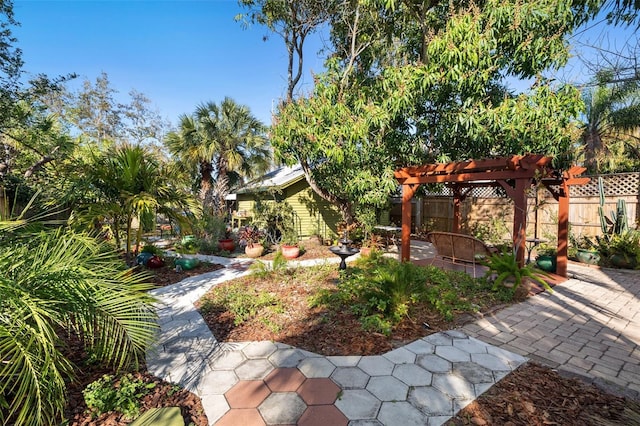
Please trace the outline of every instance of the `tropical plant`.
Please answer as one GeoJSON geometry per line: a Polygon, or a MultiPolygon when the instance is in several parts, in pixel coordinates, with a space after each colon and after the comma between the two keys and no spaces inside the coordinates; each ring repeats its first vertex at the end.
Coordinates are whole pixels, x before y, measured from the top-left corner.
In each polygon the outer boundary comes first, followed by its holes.
{"type": "Polygon", "coordinates": [[[630,159],[634,159],[636,167],[640,161],[640,138],[637,133],[640,128],[640,84],[637,77],[621,83],[607,83],[613,76],[608,72],[604,71],[600,73],[597,86],[589,88],[582,93],[586,108],[581,136],[584,153],[584,163],[590,173],[598,173],[615,172],[625,168],[624,164],[630,159]],[[622,145],[622,150],[618,149],[615,145],[622,145]]]}
{"type": "Polygon", "coordinates": [[[248,247],[252,247],[256,244],[260,244],[264,240],[265,236],[264,232],[253,226],[247,226],[238,231],[238,239],[248,247]]]}
{"type": "Polygon", "coordinates": [[[200,198],[206,206],[211,206],[217,214],[225,214],[225,199],[230,187],[241,183],[243,178],[259,175],[265,172],[270,165],[271,153],[265,134],[265,125],[254,117],[246,106],[240,105],[227,96],[219,105],[213,102],[200,105],[191,116],[183,115],[180,118],[179,130],[167,135],[165,142],[172,154],[181,160],[184,167],[190,170],[198,169],[200,184],[200,198]]]}
{"type": "Polygon", "coordinates": [[[35,426],[60,423],[66,399],[65,382],[72,373],[72,366],[61,350],[65,342],[59,336],[63,334],[75,336],[81,340],[93,360],[119,369],[137,365],[143,358],[145,350],[152,341],[157,328],[152,298],[146,291],[152,288],[147,275],[129,270],[112,248],[87,235],[61,227],[49,227],[39,223],[29,223],[20,219],[0,222],[0,268],[3,272],[0,276],[0,423],[35,426]]]}
{"type": "Polygon", "coordinates": [[[547,282],[542,278],[549,275],[547,273],[535,268],[533,264],[526,264],[522,266],[519,265],[515,251],[510,252],[496,253],[493,254],[482,263],[489,268],[486,275],[488,278],[495,276],[493,280],[493,290],[497,290],[501,286],[506,286],[506,283],[510,283],[514,292],[522,283],[524,279],[528,278],[541,284],[547,290],[551,292],[553,291],[547,282]]]}
{"type": "MultiPolygon", "coordinates": [[[[96,198],[75,200],[73,219],[83,225],[92,228],[105,222],[109,223],[117,248],[121,247],[120,228],[124,226],[125,246],[126,253],[131,253],[133,220],[147,214],[163,214],[186,228],[191,217],[184,214],[199,215],[199,206],[195,199],[175,185],[173,170],[167,165],[156,159],[152,153],[139,145],[122,144],[102,154],[96,155],[82,177],[78,179],[78,185],[71,189],[75,195],[80,188],[85,188],[96,198]]],[[[142,236],[142,225],[139,223],[135,237],[137,248],[142,236]]],[[[82,193],[70,197],[83,197],[82,193]]]]}

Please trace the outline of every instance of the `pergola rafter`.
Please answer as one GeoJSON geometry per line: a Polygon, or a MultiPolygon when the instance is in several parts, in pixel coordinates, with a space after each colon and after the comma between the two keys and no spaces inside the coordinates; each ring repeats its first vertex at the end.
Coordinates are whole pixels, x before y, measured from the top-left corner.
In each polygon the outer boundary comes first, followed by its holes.
{"type": "Polygon", "coordinates": [[[539,183],[549,190],[555,199],[559,202],[558,225],[558,259],[557,274],[566,277],[567,266],[569,195],[569,186],[574,185],[582,185],[589,182],[589,178],[578,177],[586,168],[575,166],[566,171],[552,169],[552,158],[541,155],[515,155],[501,158],[434,164],[402,168],[395,171],[395,177],[402,186],[402,261],[408,261],[410,257],[411,201],[420,184],[441,183],[451,187],[454,197],[454,205],[453,232],[459,232],[460,220],[460,204],[474,187],[500,186],[514,202],[514,212],[513,235],[518,261],[523,266],[526,246],[527,197],[526,192],[534,183],[539,183]]]}

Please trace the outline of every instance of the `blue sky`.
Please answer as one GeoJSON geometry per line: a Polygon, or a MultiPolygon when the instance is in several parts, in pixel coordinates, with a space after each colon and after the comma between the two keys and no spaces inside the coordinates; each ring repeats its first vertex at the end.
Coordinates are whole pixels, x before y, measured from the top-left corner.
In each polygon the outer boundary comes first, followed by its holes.
{"type": "MultiPolygon", "coordinates": [[[[136,1],[58,1],[14,0],[15,19],[22,25],[14,30],[25,61],[24,70],[32,74],[45,73],[52,77],[73,72],[79,75],[78,84],[86,78],[93,81],[103,71],[108,74],[112,87],[118,90],[122,100],[128,99],[127,94],[132,88],[147,95],[161,114],[176,125],[178,114],[193,112],[199,103],[209,101],[220,102],[226,95],[249,107],[255,116],[270,125],[272,103],[284,95],[286,83],[286,52],[283,41],[276,35],[265,41],[266,29],[260,25],[245,29],[233,19],[241,10],[235,0],[167,1],[140,0],[136,1]]],[[[311,88],[312,78],[309,70],[321,71],[323,61],[316,54],[322,45],[317,37],[308,44],[305,79],[307,89],[311,88]]]]}
{"type": "MultiPolygon", "coordinates": [[[[265,42],[266,29],[260,25],[245,29],[233,18],[241,11],[236,0],[165,1],[153,0],[115,0],[105,1],[83,0],[15,0],[13,13],[22,26],[14,30],[25,61],[24,70],[34,74],[63,75],[73,72],[79,75],[76,86],[86,78],[93,81],[103,71],[108,74],[112,86],[120,92],[121,100],[126,100],[128,91],[135,89],[147,95],[161,114],[175,124],[180,113],[192,113],[199,103],[209,101],[220,102],[226,95],[250,107],[252,112],[266,124],[270,124],[272,104],[284,95],[286,83],[286,50],[280,37],[274,34],[265,42]]],[[[633,28],[614,28],[592,23],[588,31],[582,32],[571,40],[576,49],[585,49],[584,43],[618,49],[628,39],[638,40],[633,28]]],[[[311,70],[320,72],[324,63],[317,53],[322,46],[319,35],[307,43],[305,61],[306,67],[302,89],[308,91],[312,84],[311,70]]],[[[555,74],[559,80],[584,81],[586,68],[573,60],[567,68],[555,74]]],[[[512,83],[515,89],[523,90],[528,85],[512,83]]]]}

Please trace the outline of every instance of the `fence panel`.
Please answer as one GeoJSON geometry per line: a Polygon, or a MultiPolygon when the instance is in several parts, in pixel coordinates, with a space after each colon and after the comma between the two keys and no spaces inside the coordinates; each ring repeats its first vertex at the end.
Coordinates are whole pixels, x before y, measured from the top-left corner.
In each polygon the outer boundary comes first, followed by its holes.
{"type": "MultiPolygon", "coordinates": [[[[461,203],[461,231],[469,234],[480,227],[491,227],[499,234],[498,238],[509,239],[513,230],[513,201],[507,197],[490,190],[474,193],[461,203]]],[[[600,219],[598,214],[599,200],[597,176],[588,176],[592,179],[589,184],[582,186],[571,186],[569,220],[571,233],[575,237],[601,235],[600,219]]],[[[627,208],[627,216],[630,227],[638,227],[640,223],[640,172],[608,175],[602,175],[605,193],[605,214],[611,218],[611,212],[615,211],[618,199],[625,199],[627,208]]],[[[528,200],[527,213],[527,236],[532,237],[555,239],[557,234],[557,224],[558,204],[547,190],[540,190],[536,206],[536,198],[534,193],[528,200]]],[[[421,231],[450,231],[453,219],[453,199],[446,190],[442,193],[430,195],[422,199],[422,217],[415,219],[414,225],[421,224],[421,231]]]]}

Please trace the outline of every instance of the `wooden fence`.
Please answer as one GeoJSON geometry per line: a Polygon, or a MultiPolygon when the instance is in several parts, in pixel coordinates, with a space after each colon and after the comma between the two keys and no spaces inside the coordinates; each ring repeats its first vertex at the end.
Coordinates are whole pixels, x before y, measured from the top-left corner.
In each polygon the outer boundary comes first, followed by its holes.
{"type": "MultiPolygon", "coordinates": [[[[494,188],[477,188],[461,204],[461,231],[470,234],[482,228],[505,240],[510,239],[513,225],[513,201],[494,188]]],[[[597,176],[587,176],[592,179],[588,185],[571,187],[569,220],[570,224],[570,233],[575,237],[601,235],[601,230],[598,209],[600,200],[598,191],[597,176]]],[[[415,199],[412,211],[413,216],[412,221],[414,232],[420,231],[424,232],[434,230],[447,231],[451,230],[453,218],[453,199],[446,189],[439,193],[434,192],[424,197],[415,199]]],[[[619,174],[602,175],[605,189],[605,214],[610,217],[616,206],[618,199],[626,200],[627,216],[630,227],[637,227],[640,222],[640,172],[619,174]]],[[[552,240],[556,238],[558,205],[549,192],[540,188],[536,197],[535,190],[529,194],[527,213],[527,236],[552,240]]],[[[396,223],[400,223],[400,205],[395,203],[391,212],[391,220],[396,223]]]]}

